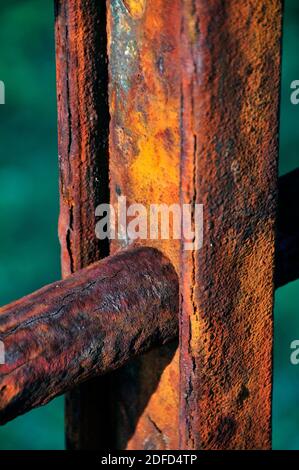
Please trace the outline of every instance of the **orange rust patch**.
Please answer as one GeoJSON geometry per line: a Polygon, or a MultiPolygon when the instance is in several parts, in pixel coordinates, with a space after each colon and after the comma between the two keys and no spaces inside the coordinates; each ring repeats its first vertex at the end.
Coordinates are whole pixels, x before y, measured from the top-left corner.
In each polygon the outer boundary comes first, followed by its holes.
{"type": "Polygon", "coordinates": [[[183,141],[181,202],[186,203],[195,202],[204,204],[204,247],[197,253],[182,252],[181,392],[180,447],[184,449],[267,449],[271,444],[272,327],[274,252],[274,234],[278,144],[278,108],[280,59],[281,1],[251,2],[246,0],[195,2],[188,0],[184,2],[182,39],[183,141]]]}
{"type": "MultiPolygon", "coordinates": [[[[108,29],[110,73],[110,112],[111,116],[110,137],[110,190],[112,203],[116,204],[118,195],[126,196],[128,204],[141,203],[147,206],[160,203],[171,204],[179,202],[180,137],[179,132],[180,101],[179,44],[180,18],[180,0],[149,0],[144,14],[139,22],[124,16],[118,0],[110,4],[108,29]]],[[[117,418],[118,447],[134,449],[174,449],[178,447],[178,382],[178,355],[173,347],[151,353],[120,373],[118,390],[114,391],[114,403],[118,403],[117,418]]],[[[142,242],[161,249],[179,269],[179,241],[148,240],[142,242]]],[[[128,244],[129,240],[112,243],[112,249],[116,250],[128,244]]]]}

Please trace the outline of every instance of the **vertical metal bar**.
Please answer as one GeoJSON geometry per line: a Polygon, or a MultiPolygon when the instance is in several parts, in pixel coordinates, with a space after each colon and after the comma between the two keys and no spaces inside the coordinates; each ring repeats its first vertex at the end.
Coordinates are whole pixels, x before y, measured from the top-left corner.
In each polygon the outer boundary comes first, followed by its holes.
{"type": "MultiPolygon", "coordinates": [[[[95,235],[95,207],[102,202],[109,202],[108,163],[108,139],[109,117],[107,90],[107,63],[106,6],[104,1],[90,0],[55,0],[58,118],[61,207],[59,226],[59,233],[62,250],[62,271],[65,276],[109,254],[108,245],[100,244],[95,235]]],[[[103,395],[103,389],[108,393],[108,381],[100,388],[100,382],[96,380],[79,388],[68,395],[66,409],[67,444],[68,448],[98,448],[103,445],[108,434],[107,427],[100,429],[100,417],[107,408],[104,396],[101,402],[98,397],[103,395]]]]}
{"type": "Polygon", "coordinates": [[[200,251],[182,252],[181,387],[180,447],[186,449],[268,449],[271,444],[271,397],[272,373],[274,237],[277,181],[278,127],[278,114],[280,70],[281,2],[277,0],[252,1],[248,0],[184,0],[182,21],[182,170],[181,199],[183,203],[204,203],[204,246],[200,251]]]}
{"type": "MultiPolygon", "coordinates": [[[[112,0],[107,3],[108,9],[108,31],[110,106],[111,121],[110,132],[110,185],[111,201],[117,210],[118,197],[127,197],[126,204],[141,203],[149,209],[150,204],[168,204],[179,203],[180,138],[179,133],[180,103],[180,69],[179,64],[180,0],[112,0]]],[[[175,449],[178,445],[178,403],[179,399],[178,356],[175,345],[149,354],[127,367],[115,377],[116,382],[114,388],[115,424],[118,448],[141,449],[175,449]]],[[[140,242],[160,248],[171,260],[175,267],[179,268],[179,253],[180,245],[178,240],[145,240],[140,242]]],[[[130,240],[125,237],[112,243],[112,252],[130,244],[130,240]]]]}

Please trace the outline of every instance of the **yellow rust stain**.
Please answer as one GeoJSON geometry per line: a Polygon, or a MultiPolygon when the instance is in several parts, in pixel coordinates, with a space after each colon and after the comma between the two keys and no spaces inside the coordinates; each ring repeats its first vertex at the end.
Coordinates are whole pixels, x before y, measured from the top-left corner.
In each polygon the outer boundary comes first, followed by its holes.
{"type": "Polygon", "coordinates": [[[146,0],[123,0],[124,4],[126,8],[130,14],[134,19],[140,19],[143,15],[145,10],[146,4],[146,0]]]}
{"type": "MultiPolygon", "coordinates": [[[[116,186],[127,199],[127,203],[143,203],[148,209],[151,204],[172,204],[179,203],[180,159],[180,138],[179,134],[180,110],[180,79],[178,66],[179,60],[180,0],[150,0],[140,21],[131,21],[126,29],[129,33],[127,40],[135,44],[134,56],[130,56],[131,61],[128,71],[125,55],[123,62],[115,43],[122,36],[114,30],[122,28],[123,21],[119,14],[119,9],[111,8],[108,29],[111,68],[110,105],[111,123],[110,148],[111,200],[113,204],[117,204],[116,186]],[[116,64],[114,70],[115,57],[120,57],[123,64],[116,64]],[[118,76],[113,76],[113,70],[117,71],[118,76]]],[[[127,441],[127,449],[178,449],[179,403],[179,376],[178,353],[173,351],[159,376],[157,374],[168,353],[155,350],[142,359],[138,377],[139,396],[146,396],[153,383],[157,384],[137,421],[134,432],[127,441]]],[[[178,271],[179,265],[180,240],[142,240],[137,243],[156,247],[169,257],[178,271]]],[[[124,2],[134,18],[138,12],[143,11],[145,2],[124,2]]],[[[115,241],[112,245],[113,250],[119,250],[119,244],[115,241]]],[[[123,44],[124,53],[127,49],[127,45],[123,44]]]]}
{"type": "MultiPolygon", "coordinates": [[[[115,205],[119,191],[130,203],[142,203],[147,206],[154,203],[174,204],[180,201],[179,191],[182,186],[182,201],[203,203],[207,211],[205,218],[214,225],[205,229],[205,245],[199,254],[185,253],[181,267],[184,272],[181,287],[183,302],[181,373],[181,420],[179,424],[179,370],[177,353],[163,370],[155,388],[138,419],[136,428],[126,444],[131,449],[178,449],[178,430],[182,428],[181,448],[246,448],[255,445],[266,449],[269,445],[269,354],[271,350],[271,338],[267,338],[264,347],[262,342],[271,329],[273,246],[272,206],[266,204],[266,194],[274,193],[267,180],[274,181],[275,157],[274,128],[276,124],[267,81],[272,72],[276,84],[279,59],[279,1],[267,1],[251,8],[250,1],[234,1],[226,6],[201,2],[170,0],[148,0],[144,14],[135,9],[136,2],[124,2],[133,19],[140,15],[140,21],[134,21],[127,14],[125,21],[117,16],[119,9],[115,8],[108,28],[111,72],[110,101],[111,123],[110,145],[111,199],[115,205]],[[184,134],[184,159],[180,160],[181,84],[184,97],[184,113],[182,127],[184,134]],[[117,28],[128,34],[123,56],[119,52],[122,37],[117,28]],[[181,5],[184,9],[185,37],[180,37],[181,5]],[[181,62],[180,47],[186,52],[184,74],[180,76],[181,62]],[[255,362],[255,371],[251,370],[251,356],[255,362]]],[[[155,382],[151,371],[157,370],[161,352],[155,351],[141,360],[141,372],[137,378],[140,396],[155,382]]],[[[159,248],[168,256],[179,272],[180,242],[146,240],[146,244],[159,248]]],[[[113,250],[119,249],[119,243],[113,243],[113,250]]]]}

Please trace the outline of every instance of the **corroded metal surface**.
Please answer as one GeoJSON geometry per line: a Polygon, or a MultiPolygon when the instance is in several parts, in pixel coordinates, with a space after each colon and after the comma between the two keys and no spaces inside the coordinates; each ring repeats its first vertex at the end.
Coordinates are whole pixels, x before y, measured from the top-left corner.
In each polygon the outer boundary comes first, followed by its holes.
{"type": "MultiPolygon", "coordinates": [[[[148,208],[150,204],[158,203],[171,204],[179,202],[179,176],[180,154],[179,124],[180,118],[180,79],[179,56],[180,0],[149,0],[145,1],[111,0],[108,4],[108,43],[110,74],[109,80],[111,125],[110,130],[110,186],[111,200],[116,209],[118,196],[127,197],[127,204],[141,203],[148,208]],[[143,11],[137,14],[137,9],[142,5],[143,11]]],[[[133,449],[174,449],[178,447],[178,382],[178,356],[173,348],[168,349],[162,348],[124,369],[117,377],[118,385],[114,387],[115,425],[117,436],[117,447],[133,449]]],[[[175,267],[179,268],[179,241],[144,240],[139,242],[159,247],[171,260],[175,267]]],[[[113,251],[129,244],[130,240],[124,238],[111,244],[113,251]]]]}
{"type": "Polygon", "coordinates": [[[183,4],[182,47],[182,202],[204,203],[204,248],[197,252],[183,252],[182,259],[181,395],[180,446],[184,449],[268,449],[271,443],[272,329],[275,206],[276,188],[281,19],[280,0],[254,2],[247,0],[203,0],[199,1],[185,0],[183,4]]]}
{"type": "MultiPolygon", "coordinates": [[[[95,209],[99,203],[109,203],[108,154],[108,136],[109,118],[107,90],[107,62],[106,9],[105,1],[91,0],[55,0],[56,59],[57,65],[58,131],[58,142],[60,173],[60,209],[59,234],[62,251],[62,271],[64,276],[76,271],[109,254],[109,246],[103,242],[100,245],[95,235],[95,209]]],[[[104,430],[100,420],[107,420],[107,407],[105,403],[109,395],[109,381],[106,377],[103,384],[101,380],[80,387],[67,396],[66,407],[66,435],[67,447],[72,449],[85,448],[96,448],[108,444],[109,438],[108,426],[104,430]],[[101,396],[101,400],[92,398],[101,396]]]]}
{"type": "MultiPolygon", "coordinates": [[[[113,424],[113,448],[177,449],[180,427],[182,448],[268,448],[270,443],[270,414],[274,228],[280,35],[280,0],[266,0],[262,2],[206,0],[110,0],[108,4],[108,46],[110,62],[110,182],[111,200],[116,208],[118,196],[125,196],[128,203],[141,203],[147,207],[154,203],[172,204],[180,201],[205,204],[205,226],[204,249],[197,253],[182,252],[182,320],[181,387],[179,383],[178,355],[173,347],[162,349],[136,361],[114,376],[112,391],[107,380],[97,393],[107,393],[100,401],[111,414],[104,417],[105,409],[99,410],[95,385],[78,390],[68,405],[68,439],[72,448],[104,445],[96,431],[105,420],[104,434],[108,434],[108,421],[113,424]]],[[[94,209],[101,202],[109,202],[107,140],[109,119],[105,92],[107,84],[105,64],[106,44],[104,1],[88,0],[57,0],[56,17],[61,195],[60,233],[64,275],[80,268],[108,253],[108,247],[98,244],[94,235],[94,209]]],[[[179,272],[179,241],[147,241],[143,242],[158,247],[168,256],[179,272]]],[[[112,243],[112,252],[131,244],[127,238],[112,243]]]]}
{"type": "Polygon", "coordinates": [[[58,122],[61,205],[59,232],[62,249],[62,263],[63,275],[68,275],[96,260],[101,256],[101,248],[95,235],[95,208],[102,202],[108,202],[108,147],[108,136],[109,116],[107,100],[107,77],[105,73],[106,49],[106,21],[104,3],[93,0],[56,0],[55,16],[57,76],[58,122]]]}
{"type": "Polygon", "coordinates": [[[5,347],[5,364],[0,366],[0,420],[1,424],[35,407],[46,403],[58,395],[86,380],[120,367],[133,357],[176,338],[178,334],[178,311],[179,307],[178,290],[178,277],[172,265],[158,250],[143,247],[127,250],[98,262],[66,279],[46,287],[20,300],[0,309],[0,338],[5,347]]]}

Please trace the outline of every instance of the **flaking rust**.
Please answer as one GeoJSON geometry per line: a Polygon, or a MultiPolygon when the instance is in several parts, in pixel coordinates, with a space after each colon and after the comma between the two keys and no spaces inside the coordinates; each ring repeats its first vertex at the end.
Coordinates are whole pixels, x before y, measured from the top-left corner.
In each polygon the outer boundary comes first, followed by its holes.
{"type": "MultiPolygon", "coordinates": [[[[58,119],[58,141],[60,180],[60,206],[59,235],[61,246],[62,274],[66,276],[109,254],[108,244],[99,243],[95,234],[96,217],[95,210],[99,203],[109,203],[108,172],[108,138],[109,116],[107,97],[107,56],[106,9],[104,0],[55,0],[55,19],[58,119]]],[[[108,379],[105,379],[106,387],[100,380],[78,388],[68,395],[66,402],[66,444],[68,449],[97,448],[101,444],[108,445],[108,429],[102,429],[100,415],[103,420],[107,409],[104,404],[109,393],[108,379]]]]}
{"type": "Polygon", "coordinates": [[[268,449],[271,445],[271,399],[272,373],[274,238],[278,143],[278,111],[280,71],[281,5],[279,0],[254,1],[184,0],[182,36],[182,143],[182,203],[204,203],[204,246],[199,252],[182,252],[182,277],[180,283],[182,303],[181,352],[181,383],[180,448],[185,449],[268,449]]]}
{"type": "MultiPolygon", "coordinates": [[[[179,136],[180,102],[179,38],[180,26],[180,0],[150,0],[146,2],[111,0],[108,4],[108,43],[110,74],[109,80],[111,125],[110,130],[110,185],[111,201],[116,207],[118,196],[126,196],[128,204],[141,202],[145,207],[157,203],[171,204],[179,202],[179,183],[180,141],[179,136]],[[142,15],[133,15],[134,9],[142,5],[142,15]]],[[[174,449],[178,447],[178,403],[179,399],[178,356],[175,347],[162,348],[137,361],[118,374],[118,383],[114,388],[113,402],[116,413],[115,419],[117,436],[117,447],[133,449],[174,449]]],[[[158,247],[169,257],[178,270],[179,264],[179,241],[158,241],[146,240],[146,244],[158,247]]],[[[113,251],[130,244],[130,240],[126,239],[111,244],[113,251]]]]}

